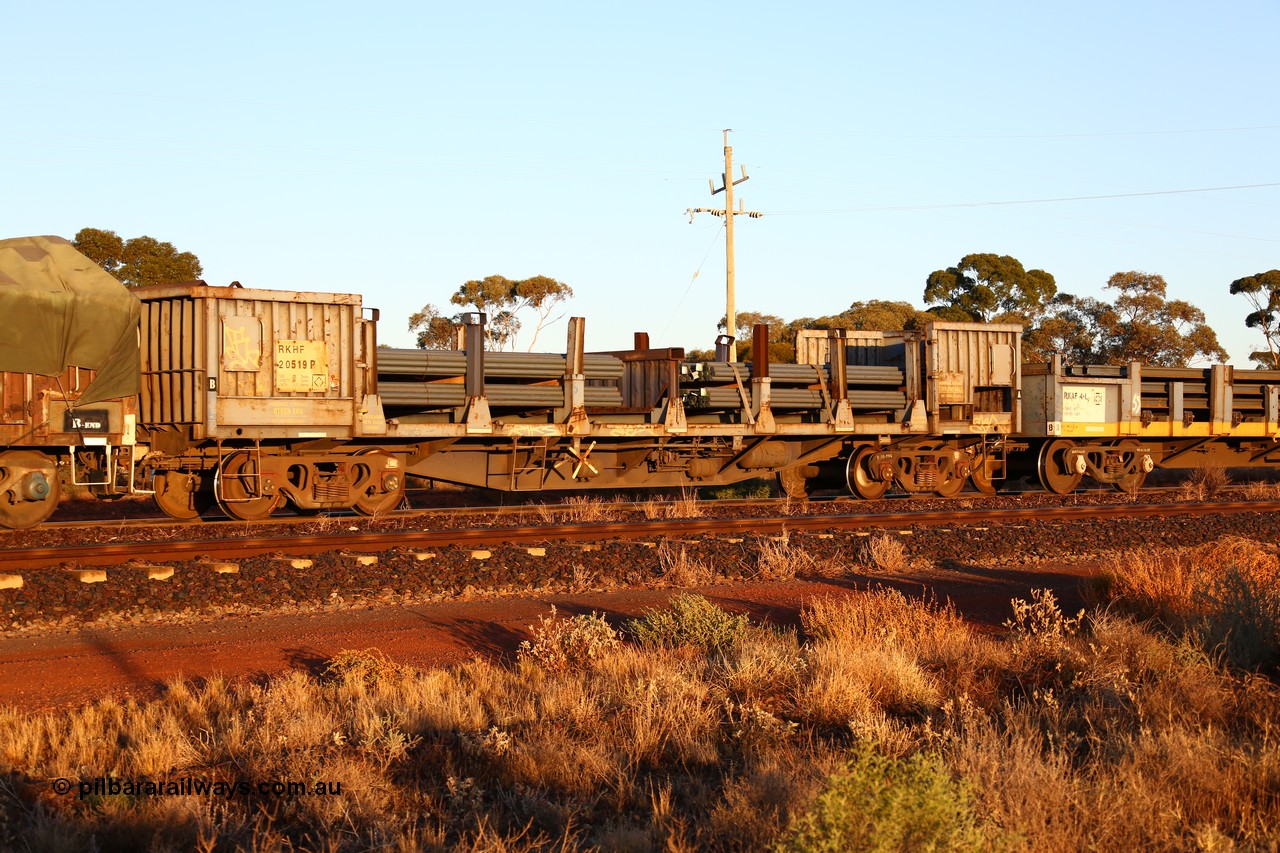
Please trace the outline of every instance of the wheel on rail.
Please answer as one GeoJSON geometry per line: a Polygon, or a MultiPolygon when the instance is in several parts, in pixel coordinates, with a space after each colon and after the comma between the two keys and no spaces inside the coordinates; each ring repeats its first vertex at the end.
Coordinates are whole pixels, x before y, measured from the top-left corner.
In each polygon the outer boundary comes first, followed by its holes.
{"type": "Polygon", "coordinates": [[[970,481],[976,490],[982,494],[991,495],[996,494],[999,488],[999,483],[991,475],[988,458],[984,453],[974,458],[972,469],[970,473],[970,481]]]}
{"type": "Polygon", "coordinates": [[[1048,442],[1042,447],[1038,459],[1038,471],[1040,482],[1045,489],[1055,494],[1068,495],[1079,486],[1085,471],[1084,456],[1072,453],[1075,447],[1072,441],[1060,439],[1048,442]]]}
{"type": "Polygon", "coordinates": [[[846,480],[849,490],[858,497],[867,500],[875,500],[881,498],[887,492],[891,481],[879,479],[873,476],[869,466],[871,459],[878,451],[872,447],[863,447],[856,451],[849,457],[846,470],[846,480]]]}
{"type": "Polygon", "coordinates": [[[352,487],[357,496],[353,508],[360,514],[371,516],[383,515],[395,510],[405,498],[405,479],[401,471],[385,472],[385,465],[373,466],[371,457],[380,456],[394,461],[394,457],[379,449],[370,449],[357,454],[352,464],[352,487]]]}
{"type": "Polygon", "coordinates": [[[218,506],[228,517],[246,521],[260,520],[267,517],[283,504],[283,496],[278,492],[271,494],[262,494],[260,490],[261,485],[257,467],[256,454],[247,450],[240,450],[232,453],[223,460],[216,473],[214,494],[218,506]]]}
{"type": "Polygon", "coordinates": [[[192,520],[212,510],[216,504],[212,490],[205,487],[200,474],[180,471],[157,471],[152,479],[153,499],[158,508],[167,516],[179,520],[192,520]]]}
{"type": "Polygon", "coordinates": [[[782,494],[789,498],[800,500],[808,499],[810,492],[810,486],[811,478],[805,476],[804,471],[807,466],[800,465],[778,471],[775,476],[778,488],[782,494]]]}
{"type": "Polygon", "coordinates": [[[1122,453],[1122,457],[1125,461],[1126,473],[1112,485],[1115,490],[1126,493],[1134,493],[1142,488],[1149,472],[1143,465],[1151,466],[1150,459],[1143,454],[1140,458],[1138,451],[1140,447],[1139,442],[1132,440],[1126,440],[1117,445],[1117,449],[1122,453]]]}
{"type": "Polygon", "coordinates": [[[940,473],[940,479],[937,486],[934,490],[935,494],[944,498],[953,498],[961,492],[967,481],[967,477],[959,474],[952,465],[946,465],[940,473]]]}
{"type": "Polygon", "coordinates": [[[62,492],[54,461],[36,451],[10,451],[0,454],[0,526],[15,529],[29,528],[44,522],[57,507],[62,492]]]}

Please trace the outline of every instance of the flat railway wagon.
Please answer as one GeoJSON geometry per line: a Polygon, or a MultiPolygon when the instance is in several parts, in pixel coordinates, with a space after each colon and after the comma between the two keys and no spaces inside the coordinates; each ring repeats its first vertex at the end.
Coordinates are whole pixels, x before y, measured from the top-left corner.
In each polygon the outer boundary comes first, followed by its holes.
{"type": "Polygon", "coordinates": [[[511,492],[650,489],[727,484],[773,474],[789,496],[834,486],[870,500],[894,488],[913,494],[955,495],[968,483],[989,494],[1011,477],[1030,476],[1054,493],[1067,494],[1088,479],[1123,490],[1138,489],[1155,468],[1280,465],[1280,372],[1206,368],[1022,364],[1020,326],[935,322],[910,332],[802,332],[796,364],[770,364],[765,327],[756,328],[753,362],[687,361],[679,348],[653,349],[641,334],[630,351],[586,352],[584,319],[570,320],[564,354],[486,352],[483,314],[468,315],[459,350],[380,349],[376,342],[376,314],[366,317],[358,295],[218,288],[200,283],[136,290],[143,304],[140,470],[165,513],[188,518],[216,504],[233,518],[259,519],[287,502],[302,511],[347,508],[374,515],[399,505],[408,477],[511,492]]]}
{"type": "Polygon", "coordinates": [[[1080,486],[1085,477],[1124,491],[1140,489],[1149,473],[1157,467],[1169,469],[1276,467],[1280,462],[1280,370],[1241,370],[1222,364],[1202,368],[1146,366],[1136,362],[1121,366],[1067,365],[1056,355],[1048,363],[1023,365],[1022,408],[1023,434],[1010,438],[1008,451],[1018,459],[1018,471],[1035,472],[1046,490],[1065,495],[1080,486]]]}
{"type": "Polygon", "coordinates": [[[302,513],[336,509],[379,515],[400,505],[410,478],[512,492],[655,489],[721,485],[771,475],[791,497],[834,486],[872,500],[895,488],[911,494],[955,495],[967,484],[989,494],[1010,478],[1029,475],[1062,495],[1090,480],[1135,490],[1155,468],[1280,465],[1280,371],[1121,366],[1022,364],[1019,325],[933,322],[911,332],[813,331],[798,336],[796,363],[770,363],[765,326],[755,328],[752,362],[730,362],[724,345],[711,361],[689,361],[679,348],[653,348],[641,333],[628,351],[587,352],[585,320],[570,319],[564,353],[486,352],[483,314],[467,315],[456,350],[390,349],[377,345],[377,317],[356,294],[278,291],[191,282],[127,290],[59,237],[0,241],[0,503],[0,526],[25,527],[44,521],[57,503],[60,478],[105,496],[146,492],[173,518],[190,519],[216,507],[234,519],[259,520],[287,503],[302,513]]]}
{"type": "Polygon", "coordinates": [[[142,304],[139,445],[145,448],[139,468],[163,512],[188,519],[216,504],[232,518],[263,518],[287,502],[302,511],[348,508],[371,515],[399,505],[408,476],[503,491],[665,488],[725,484],[779,472],[793,489],[811,477],[838,477],[869,498],[895,484],[914,492],[955,494],[970,476],[973,447],[995,446],[1017,430],[1018,327],[935,323],[919,334],[869,335],[850,342],[835,331],[824,364],[687,362],[681,349],[652,349],[641,335],[632,351],[586,353],[584,319],[571,319],[564,355],[485,352],[483,315],[470,315],[459,351],[400,350],[376,347],[376,316],[365,317],[359,296],[226,288],[190,283],[134,290],[142,304]]]}
{"type": "Polygon", "coordinates": [[[137,409],[138,372],[137,345],[138,302],[125,287],[59,237],[0,240],[0,407],[0,526],[18,528],[40,524],[57,508],[63,479],[101,495],[129,492],[137,409]]]}

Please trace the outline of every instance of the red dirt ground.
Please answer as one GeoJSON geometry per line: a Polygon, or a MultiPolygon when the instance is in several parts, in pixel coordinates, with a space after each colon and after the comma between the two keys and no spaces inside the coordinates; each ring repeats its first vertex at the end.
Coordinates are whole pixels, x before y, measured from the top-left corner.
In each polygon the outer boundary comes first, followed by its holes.
{"type": "MultiPolygon", "coordinates": [[[[424,668],[444,666],[478,656],[511,657],[527,634],[527,628],[554,605],[561,614],[600,612],[616,622],[662,605],[675,589],[629,589],[609,592],[505,597],[395,607],[233,617],[174,624],[80,629],[0,638],[0,702],[26,711],[74,706],[107,697],[149,699],[160,695],[168,682],[180,678],[199,680],[217,674],[229,678],[266,678],[296,667],[318,673],[338,651],[377,648],[395,661],[424,668]]],[[[1012,570],[959,567],[917,576],[729,584],[696,589],[726,609],[776,624],[797,625],[800,608],[815,596],[854,594],[875,585],[892,586],[911,596],[953,601],[960,614],[985,630],[997,630],[1011,614],[1010,600],[1027,597],[1033,588],[1051,588],[1066,613],[1082,608],[1093,565],[1084,564],[1012,570]]]]}

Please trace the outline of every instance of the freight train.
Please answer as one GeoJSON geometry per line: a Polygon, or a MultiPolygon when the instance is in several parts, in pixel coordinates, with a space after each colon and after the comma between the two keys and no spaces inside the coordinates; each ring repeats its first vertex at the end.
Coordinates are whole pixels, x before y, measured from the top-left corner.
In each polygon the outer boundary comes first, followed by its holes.
{"type": "Polygon", "coordinates": [[[911,331],[815,331],[798,336],[796,363],[769,363],[766,328],[756,328],[753,362],[687,361],[680,348],[652,348],[642,333],[627,351],[587,352],[584,319],[570,320],[564,354],[486,352],[483,314],[467,315],[455,350],[404,350],[377,346],[377,311],[364,308],[360,295],[264,290],[192,282],[127,290],[59,237],[0,240],[0,524],[14,529],[39,524],[54,510],[63,480],[104,496],[146,493],[170,517],[188,520],[215,509],[235,519],[258,520],[288,504],[301,513],[345,509],[376,516],[400,505],[410,477],[501,491],[636,490],[721,485],[771,475],[791,497],[834,485],[871,500],[891,489],[952,497],[968,485],[989,494],[1009,478],[1031,474],[1053,493],[1068,494],[1086,478],[1124,490],[1137,490],[1155,467],[1280,465],[1280,371],[1146,367],[1022,363],[1019,325],[935,322],[911,331]]]}

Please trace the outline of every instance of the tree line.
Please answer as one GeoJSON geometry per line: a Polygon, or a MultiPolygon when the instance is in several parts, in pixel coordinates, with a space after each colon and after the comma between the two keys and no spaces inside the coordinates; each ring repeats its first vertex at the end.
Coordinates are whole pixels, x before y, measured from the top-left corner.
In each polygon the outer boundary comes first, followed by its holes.
{"type": "MultiPolygon", "coordinates": [[[[1047,361],[1054,352],[1075,364],[1122,364],[1133,361],[1164,367],[1228,359],[1213,329],[1206,324],[1203,311],[1188,301],[1168,298],[1168,285],[1161,275],[1137,271],[1117,272],[1106,281],[1103,298],[1083,297],[1059,291],[1053,275],[1041,269],[1027,270],[1017,258],[989,253],[964,255],[955,266],[933,271],[924,279],[923,309],[904,301],[874,300],[853,302],[848,309],[831,315],[790,319],[758,311],[738,311],[736,332],[743,358],[750,358],[751,329],[758,323],[769,324],[771,360],[794,361],[794,337],[800,329],[837,329],[883,331],[919,329],[932,320],[1020,324],[1023,328],[1023,355],[1030,361],[1047,361]]],[[[430,303],[409,317],[408,326],[420,348],[442,349],[456,346],[456,330],[471,310],[487,314],[486,347],[496,350],[511,348],[529,316],[534,330],[526,348],[532,350],[543,327],[556,320],[559,307],[574,294],[571,285],[543,275],[518,280],[492,275],[462,283],[448,300],[459,311],[448,315],[430,303]]],[[[84,227],[73,240],[75,247],[129,287],[198,279],[203,270],[197,256],[145,235],[125,240],[112,231],[84,227]]],[[[1264,346],[1248,356],[1259,367],[1280,369],[1280,268],[1233,280],[1228,293],[1244,297],[1250,308],[1244,325],[1259,332],[1264,346]]],[[[707,350],[690,350],[690,358],[711,358],[707,350]]]]}
{"type": "MultiPolygon", "coordinates": [[[[881,331],[922,328],[929,321],[1013,323],[1023,326],[1023,356],[1029,361],[1046,361],[1056,352],[1073,364],[1123,364],[1133,361],[1165,367],[1224,361],[1229,357],[1199,308],[1184,300],[1169,299],[1167,281],[1160,275],[1137,271],[1117,272],[1106,281],[1103,298],[1083,297],[1059,291],[1053,275],[1040,269],[1027,270],[1015,257],[986,253],[966,254],[956,265],[930,273],[925,280],[922,309],[904,301],[860,300],[838,314],[787,320],[775,315],[749,311],[737,313],[737,337],[749,344],[753,324],[769,323],[771,359],[793,360],[795,333],[801,329],[839,329],[881,331]]],[[[1252,310],[1245,318],[1246,327],[1261,331],[1265,348],[1252,352],[1249,359],[1259,367],[1280,369],[1280,270],[1272,270],[1232,281],[1229,293],[1244,296],[1252,310]]]]}

